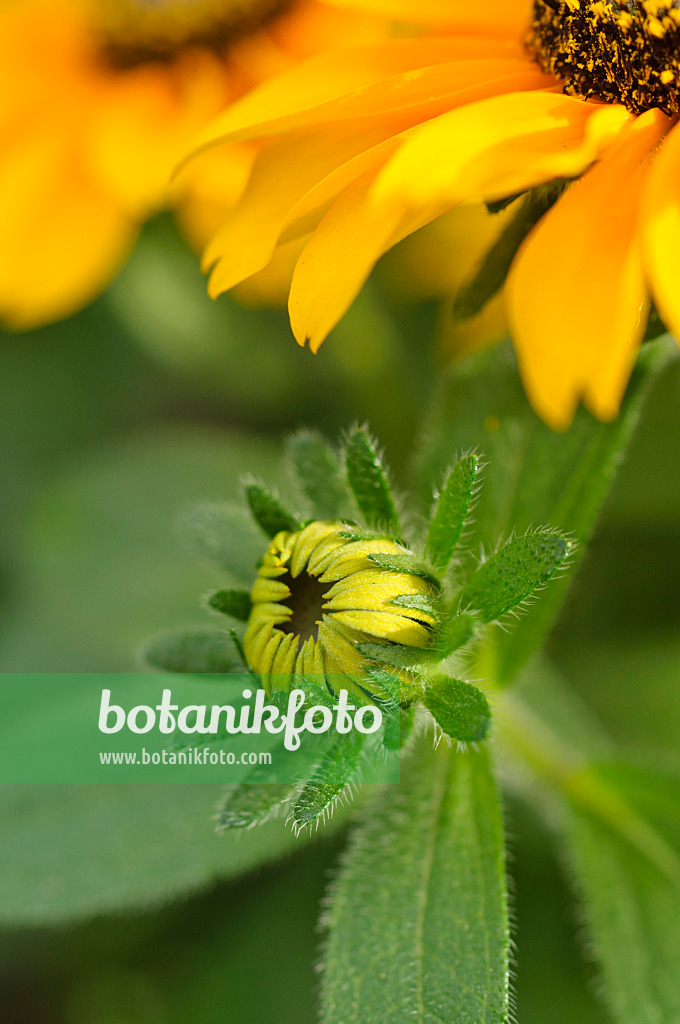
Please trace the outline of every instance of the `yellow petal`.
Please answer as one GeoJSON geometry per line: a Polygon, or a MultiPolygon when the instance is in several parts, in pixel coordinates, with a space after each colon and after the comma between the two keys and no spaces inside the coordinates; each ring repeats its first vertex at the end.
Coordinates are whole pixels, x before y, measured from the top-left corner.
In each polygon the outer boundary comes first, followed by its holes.
{"type": "Polygon", "coordinates": [[[296,133],[277,141],[261,152],[254,164],[250,182],[239,204],[227,216],[223,225],[207,249],[203,261],[204,269],[214,265],[209,286],[210,294],[214,297],[266,266],[272,256],[282,229],[291,210],[302,197],[331,171],[351,158],[364,147],[370,148],[384,137],[385,126],[372,127],[366,131],[358,132],[351,126],[342,131],[296,133]]]}
{"type": "Polygon", "coordinates": [[[0,317],[12,327],[26,329],[69,315],[94,298],[115,274],[126,257],[136,236],[137,226],[107,195],[103,195],[83,173],[72,152],[69,137],[62,134],[62,125],[55,123],[51,129],[35,133],[5,154],[0,170],[0,317]]]}
{"type": "Polygon", "coordinates": [[[224,66],[206,52],[200,51],[180,63],[148,65],[107,76],[89,124],[83,126],[83,149],[88,155],[93,175],[135,215],[143,216],[165,204],[169,197],[169,180],[175,166],[197,131],[221,109],[229,97],[228,80],[224,66]]]}
{"type": "Polygon", "coordinates": [[[423,68],[457,61],[511,58],[523,59],[517,44],[494,40],[444,37],[436,39],[391,40],[385,43],[323,53],[260,85],[214,120],[194,141],[195,151],[226,141],[235,141],[279,133],[314,123],[322,123],[342,117],[365,116],[375,86],[383,86],[378,91],[381,96],[392,88],[400,89],[409,82],[416,87],[423,68]]]}
{"type": "Polygon", "coordinates": [[[554,178],[575,176],[591,163],[632,117],[623,107],[592,104],[549,91],[529,91],[497,95],[459,108],[432,120],[417,130],[388,163],[376,182],[375,203],[388,205],[400,200],[411,205],[425,206],[434,202],[453,206],[466,200],[503,198],[554,178]]]}
{"type": "MultiPolygon", "coordinates": [[[[460,34],[466,34],[523,39],[526,35],[532,14],[531,3],[526,0],[492,0],[483,4],[473,4],[466,0],[360,0],[361,8],[398,21],[443,26],[460,34]]],[[[352,8],[358,5],[356,0],[331,0],[335,6],[352,8]]]]}
{"type": "Polygon", "coordinates": [[[332,201],[354,180],[389,156],[394,147],[390,139],[422,120],[454,105],[494,94],[506,88],[531,88],[541,84],[543,77],[527,61],[511,60],[473,60],[422,69],[415,79],[404,75],[399,81],[379,82],[364,99],[361,120],[290,133],[266,147],[256,159],[251,179],[242,199],[208,247],[203,261],[206,268],[214,264],[209,293],[216,296],[264,267],[271,258],[278,240],[289,240],[313,229],[332,201]]]}
{"type": "Polygon", "coordinates": [[[351,305],[378,259],[393,245],[444,212],[441,207],[411,212],[402,204],[395,204],[391,209],[377,208],[370,198],[375,176],[372,172],[361,177],[341,195],[322,220],[302,252],[293,275],[289,300],[289,313],[292,330],[299,345],[308,342],[312,351],[317,351],[325,338],[351,305]]]}
{"type": "Polygon", "coordinates": [[[652,165],[643,196],[643,246],[645,266],[649,285],[662,318],[676,337],[680,339],[680,289],[678,285],[678,244],[680,237],[680,132],[676,126],[671,130],[652,165]]]}
{"type": "Polygon", "coordinates": [[[668,128],[669,120],[656,109],[638,117],[608,154],[557,202],[527,239],[516,258],[506,286],[508,316],[527,392],[538,413],[557,430],[568,427],[580,397],[600,419],[614,419],[645,327],[648,305],[637,231],[641,192],[654,148],[668,128]]]}

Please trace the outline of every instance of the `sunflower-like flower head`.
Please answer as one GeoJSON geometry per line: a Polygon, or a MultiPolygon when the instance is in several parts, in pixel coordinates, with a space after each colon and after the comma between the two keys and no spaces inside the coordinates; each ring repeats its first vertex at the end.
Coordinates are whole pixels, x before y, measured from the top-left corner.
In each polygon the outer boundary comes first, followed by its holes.
{"type": "MultiPolygon", "coordinates": [[[[375,705],[382,710],[382,749],[395,752],[406,744],[418,721],[434,721],[439,732],[460,743],[481,742],[488,733],[492,714],[479,686],[455,676],[487,627],[521,606],[560,569],[572,544],[556,530],[541,528],[510,538],[481,561],[473,560],[462,542],[479,486],[480,456],[473,451],[454,462],[435,493],[424,531],[413,528],[399,514],[381,454],[365,428],[351,429],[339,452],[315,434],[304,431],[290,438],[288,455],[302,493],[299,513],[285,507],[276,493],[250,477],[245,483],[245,495],[259,537],[241,511],[229,506],[202,506],[191,513],[186,526],[199,549],[248,584],[248,589],[223,589],[208,597],[208,607],[231,620],[234,628],[189,630],[158,638],[146,649],[149,663],[166,671],[221,673],[248,670],[275,701],[292,690],[303,690],[308,707],[336,705],[344,690],[354,705],[375,705]],[[247,567],[246,552],[252,551],[252,568],[247,567]]],[[[292,820],[300,827],[322,817],[359,773],[364,738],[353,734],[337,737],[312,778],[284,793],[279,785],[231,790],[221,816],[223,827],[241,827],[261,820],[283,801],[296,797],[292,820]]]]}
{"type": "MultiPolygon", "coordinates": [[[[500,0],[491,4],[389,0],[379,6],[422,28],[420,36],[394,38],[308,63],[257,88],[202,132],[196,152],[256,138],[261,144],[248,185],[205,251],[212,296],[229,289],[260,270],[294,239],[305,240],[290,281],[289,315],[296,340],[316,351],[350,306],[380,256],[436,219],[481,200],[493,211],[508,210],[453,308],[457,323],[473,320],[500,297],[528,396],[537,412],[554,428],[567,429],[580,402],[603,421],[616,419],[639,343],[662,330],[650,302],[672,334],[680,337],[680,296],[674,268],[680,217],[680,59],[680,9],[676,0],[500,0]]],[[[459,246],[437,255],[441,265],[460,264],[459,246]]]]}
{"type": "Polygon", "coordinates": [[[441,587],[433,575],[418,567],[409,549],[388,538],[362,536],[344,522],[315,521],[294,532],[280,532],[270,541],[251,594],[252,608],[242,646],[250,667],[262,674],[267,686],[286,687],[299,676],[320,679],[335,692],[344,685],[358,701],[390,697],[383,686],[365,671],[373,664],[361,650],[362,644],[383,643],[424,651],[430,646],[437,619],[434,606],[441,587]],[[402,567],[412,563],[412,572],[402,567]]]}

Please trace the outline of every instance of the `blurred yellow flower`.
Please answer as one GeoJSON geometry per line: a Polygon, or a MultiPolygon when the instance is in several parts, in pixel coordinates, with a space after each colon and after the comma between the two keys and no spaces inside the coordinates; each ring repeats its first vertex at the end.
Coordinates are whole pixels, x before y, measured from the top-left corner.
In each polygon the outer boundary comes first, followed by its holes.
{"type": "Polygon", "coordinates": [[[462,203],[501,200],[549,182],[579,178],[538,222],[519,249],[505,289],[506,311],[528,393],[537,411],[554,427],[566,428],[580,399],[601,419],[614,419],[645,327],[651,294],[667,325],[680,334],[680,291],[676,282],[675,249],[680,232],[680,129],[674,128],[680,111],[680,9],[646,2],[622,6],[602,0],[494,0],[479,6],[463,0],[363,0],[364,7],[420,27],[422,33],[317,57],[255,90],[218,119],[198,138],[196,150],[252,139],[266,139],[256,159],[246,191],[206,250],[205,266],[212,269],[210,292],[215,296],[267,265],[278,245],[309,235],[292,275],[289,304],[292,327],[298,342],[316,350],[350,305],[379,257],[404,237],[462,203]]]}
{"type": "Polygon", "coordinates": [[[337,10],[314,0],[165,0],[149,4],[139,0],[5,0],[0,7],[0,320],[16,328],[32,327],[73,313],[106,286],[125,258],[144,219],[167,204],[178,207],[183,228],[196,244],[201,244],[246,183],[255,148],[249,143],[199,161],[169,190],[170,173],[198,130],[233,100],[264,79],[322,48],[351,40],[374,38],[380,19],[337,10]]]}

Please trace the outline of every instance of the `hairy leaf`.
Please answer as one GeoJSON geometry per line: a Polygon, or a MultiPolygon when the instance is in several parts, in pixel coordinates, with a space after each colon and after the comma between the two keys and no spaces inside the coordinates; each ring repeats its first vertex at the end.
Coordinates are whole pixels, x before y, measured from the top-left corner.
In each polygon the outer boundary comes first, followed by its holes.
{"type": "Polygon", "coordinates": [[[210,627],[197,627],[170,633],[152,640],[143,651],[143,657],[152,667],[165,671],[181,673],[225,673],[243,670],[243,664],[231,637],[224,631],[210,627]]]}
{"type": "Polygon", "coordinates": [[[470,683],[444,676],[438,676],[428,681],[423,703],[432,714],[442,731],[451,738],[461,742],[479,742],[487,736],[491,723],[491,712],[486,697],[478,687],[470,683]]]}
{"type": "Polygon", "coordinates": [[[266,535],[272,538],[282,531],[294,531],[298,528],[299,524],[295,517],[284,508],[278,497],[273,491],[254,481],[247,479],[245,483],[245,495],[253,517],[266,535]]]}
{"type": "Polygon", "coordinates": [[[498,800],[487,752],[457,753],[443,746],[434,752],[430,735],[423,737],[414,756],[404,761],[401,785],[385,787],[355,834],[331,894],[322,989],[322,1021],[327,1024],[368,1021],[372,1024],[420,1024],[445,1021],[450,1024],[500,1024],[508,1020],[508,922],[502,827],[498,800]]]}
{"type": "Polygon", "coordinates": [[[367,432],[361,428],[354,428],[345,441],[345,453],[348,482],[356,499],[357,504],[369,526],[398,533],[399,527],[398,518],[390,485],[379,450],[367,432]]]}
{"type": "Polygon", "coordinates": [[[680,804],[680,777],[671,778],[623,765],[610,765],[591,769],[591,781],[622,802],[619,830],[579,805],[573,807],[568,820],[569,849],[577,885],[582,898],[593,951],[602,971],[603,993],[618,1024],[673,1024],[680,1019],[680,804]]]}
{"type": "Polygon", "coordinates": [[[302,492],[311,504],[314,516],[319,519],[336,519],[346,514],[350,506],[350,497],[346,483],[343,477],[340,462],[335,452],[318,433],[308,430],[299,430],[288,439],[287,450],[302,492]]]}
{"type": "Polygon", "coordinates": [[[509,541],[480,566],[461,592],[458,599],[460,608],[477,612],[484,623],[492,622],[518,606],[540,587],[549,581],[565,560],[570,548],[569,540],[559,534],[545,531],[537,531],[509,541]]]}
{"type": "Polygon", "coordinates": [[[455,552],[472,505],[474,491],[480,464],[479,457],[475,454],[470,454],[459,460],[450,471],[432,514],[426,542],[426,557],[438,573],[446,570],[455,552]]]}

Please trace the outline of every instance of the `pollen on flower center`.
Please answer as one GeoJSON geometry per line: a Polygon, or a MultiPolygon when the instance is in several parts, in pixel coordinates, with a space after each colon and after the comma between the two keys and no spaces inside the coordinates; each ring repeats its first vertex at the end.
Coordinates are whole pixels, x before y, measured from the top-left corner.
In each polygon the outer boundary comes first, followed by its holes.
{"type": "Polygon", "coordinates": [[[183,50],[194,47],[206,47],[220,53],[238,37],[258,29],[289,7],[290,0],[91,0],[92,20],[103,54],[111,64],[122,68],[152,61],[166,61],[174,59],[183,50]]]}
{"type": "Polygon", "coordinates": [[[631,111],[638,114],[656,107],[671,116],[680,112],[680,0],[664,3],[647,0],[628,0],[619,4],[613,0],[534,0],[533,21],[528,40],[528,48],[542,69],[563,81],[566,93],[586,98],[592,97],[625,105],[631,111]]]}

